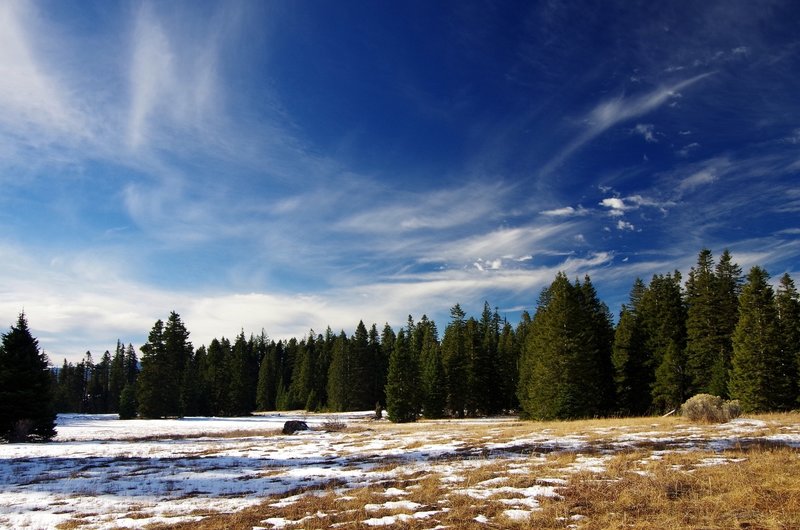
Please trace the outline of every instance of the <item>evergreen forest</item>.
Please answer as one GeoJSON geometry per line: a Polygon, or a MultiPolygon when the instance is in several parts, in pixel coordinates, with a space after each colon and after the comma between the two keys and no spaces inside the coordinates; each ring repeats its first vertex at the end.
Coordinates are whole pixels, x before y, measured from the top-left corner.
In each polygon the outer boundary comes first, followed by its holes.
{"type": "Polygon", "coordinates": [[[654,275],[648,283],[636,278],[615,322],[588,276],[572,280],[561,272],[540,294],[533,315],[525,311],[514,326],[486,302],[479,317],[467,316],[458,303],[450,309],[450,319],[442,331],[425,315],[415,321],[410,315],[402,329],[358,323],[352,335],[327,329],[287,340],[271,340],[266,333],[214,339],[210,344],[194,348],[186,328],[177,312],[155,322],[138,356],[132,345],[117,344],[113,354],[107,351],[96,362],[89,352],[77,366],[67,362],[52,371],[53,401],[58,412],[119,413],[121,418],[154,418],[202,415],[235,416],[270,410],[347,411],[385,409],[392,421],[517,413],[531,419],[565,419],[615,415],[644,415],[670,411],[698,392],[739,400],[745,412],[789,410],[797,406],[800,392],[800,298],[791,276],[784,274],[774,287],[765,269],[755,266],[745,276],[726,249],[717,261],[709,250],[702,250],[685,280],[679,271],[654,275]]]}

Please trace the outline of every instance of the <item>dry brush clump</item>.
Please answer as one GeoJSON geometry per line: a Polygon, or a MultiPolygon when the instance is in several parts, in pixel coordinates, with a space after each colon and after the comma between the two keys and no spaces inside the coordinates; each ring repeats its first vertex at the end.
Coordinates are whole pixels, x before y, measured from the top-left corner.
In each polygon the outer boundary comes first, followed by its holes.
{"type": "Polygon", "coordinates": [[[618,456],[609,464],[605,473],[579,473],[570,478],[568,484],[559,490],[560,497],[543,499],[541,510],[533,513],[528,522],[528,528],[563,528],[579,519],[581,529],[655,528],[666,529],[701,528],[752,528],[771,529],[800,528],[800,460],[796,449],[783,448],[775,450],[730,451],[723,453],[697,452],[669,454],[656,458],[648,451],[633,452],[618,456]]]}
{"type": "Polygon", "coordinates": [[[719,397],[707,394],[698,394],[687,400],[681,407],[681,413],[691,421],[707,423],[723,423],[740,416],[741,412],[741,408],[738,400],[726,401],[719,397]]]}

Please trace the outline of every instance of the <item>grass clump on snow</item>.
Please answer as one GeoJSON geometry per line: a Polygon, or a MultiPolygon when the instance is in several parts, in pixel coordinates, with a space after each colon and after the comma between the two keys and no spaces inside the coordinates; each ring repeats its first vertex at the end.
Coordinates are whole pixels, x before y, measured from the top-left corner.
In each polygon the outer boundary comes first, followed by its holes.
{"type": "Polygon", "coordinates": [[[738,417],[741,413],[741,409],[738,400],[726,401],[719,397],[707,394],[698,394],[687,400],[681,407],[682,414],[690,420],[695,422],[710,423],[723,423],[738,417]]]}

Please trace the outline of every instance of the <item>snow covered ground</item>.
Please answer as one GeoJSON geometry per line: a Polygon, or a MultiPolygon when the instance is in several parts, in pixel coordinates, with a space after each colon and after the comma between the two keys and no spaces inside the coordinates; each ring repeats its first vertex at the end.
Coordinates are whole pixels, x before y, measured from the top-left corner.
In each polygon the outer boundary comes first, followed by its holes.
{"type": "MultiPolygon", "coordinates": [[[[82,528],[141,527],[152,523],[192,521],[214,513],[231,513],[275,497],[275,506],[294,502],[298,496],[313,494],[314,488],[334,482],[343,494],[355,488],[382,484],[391,478],[437,472],[461,494],[477,499],[498,498],[509,507],[502,515],[510,520],[521,520],[538,507],[539,499],[555,495],[564,474],[601,469],[615,451],[646,446],[662,451],[721,450],[756,438],[778,444],[800,447],[800,424],[773,429],[763,421],[742,419],[714,427],[679,425],[667,431],[650,426],[599,428],[578,434],[560,435],[544,430],[537,432],[512,418],[465,422],[437,422],[398,426],[369,420],[370,412],[341,415],[272,414],[242,418],[196,418],[122,421],[111,415],[59,415],[57,439],[47,444],[0,444],[0,528],[53,528],[64,522],[80,523],[82,528]],[[578,455],[561,470],[562,477],[539,477],[535,484],[522,487],[509,486],[508,476],[536,473],[537,459],[556,451],[568,451],[578,455]],[[500,460],[506,465],[507,475],[464,485],[463,473],[500,460]],[[304,419],[313,430],[285,437],[278,432],[288,419],[304,419]],[[339,431],[323,431],[325,422],[345,422],[349,428],[339,431]]],[[[405,489],[385,488],[386,503],[363,506],[368,515],[377,514],[362,522],[375,526],[433,517],[438,511],[404,499],[405,489]]],[[[264,520],[263,528],[285,528],[291,521],[278,517],[264,520]]]]}

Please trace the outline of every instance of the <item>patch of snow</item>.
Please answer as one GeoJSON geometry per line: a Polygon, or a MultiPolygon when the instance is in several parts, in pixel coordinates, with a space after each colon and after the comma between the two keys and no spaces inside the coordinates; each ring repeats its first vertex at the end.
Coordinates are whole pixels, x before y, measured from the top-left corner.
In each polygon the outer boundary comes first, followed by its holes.
{"type": "Polygon", "coordinates": [[[507,518],[513,521],[518,522],[526,521],[529,519],[532,512],[527,510],[513,509],[503,510],[503,515],[507,518]]]}
{"type": "Polygon", "coordinates": [[[405,510],[412,511],[422,506],[416,502],[408,501],[391,501],[381,504],[366,504],[363,508],[367,511],[378,511],[383,509],[392,510],[405,510]]]}

